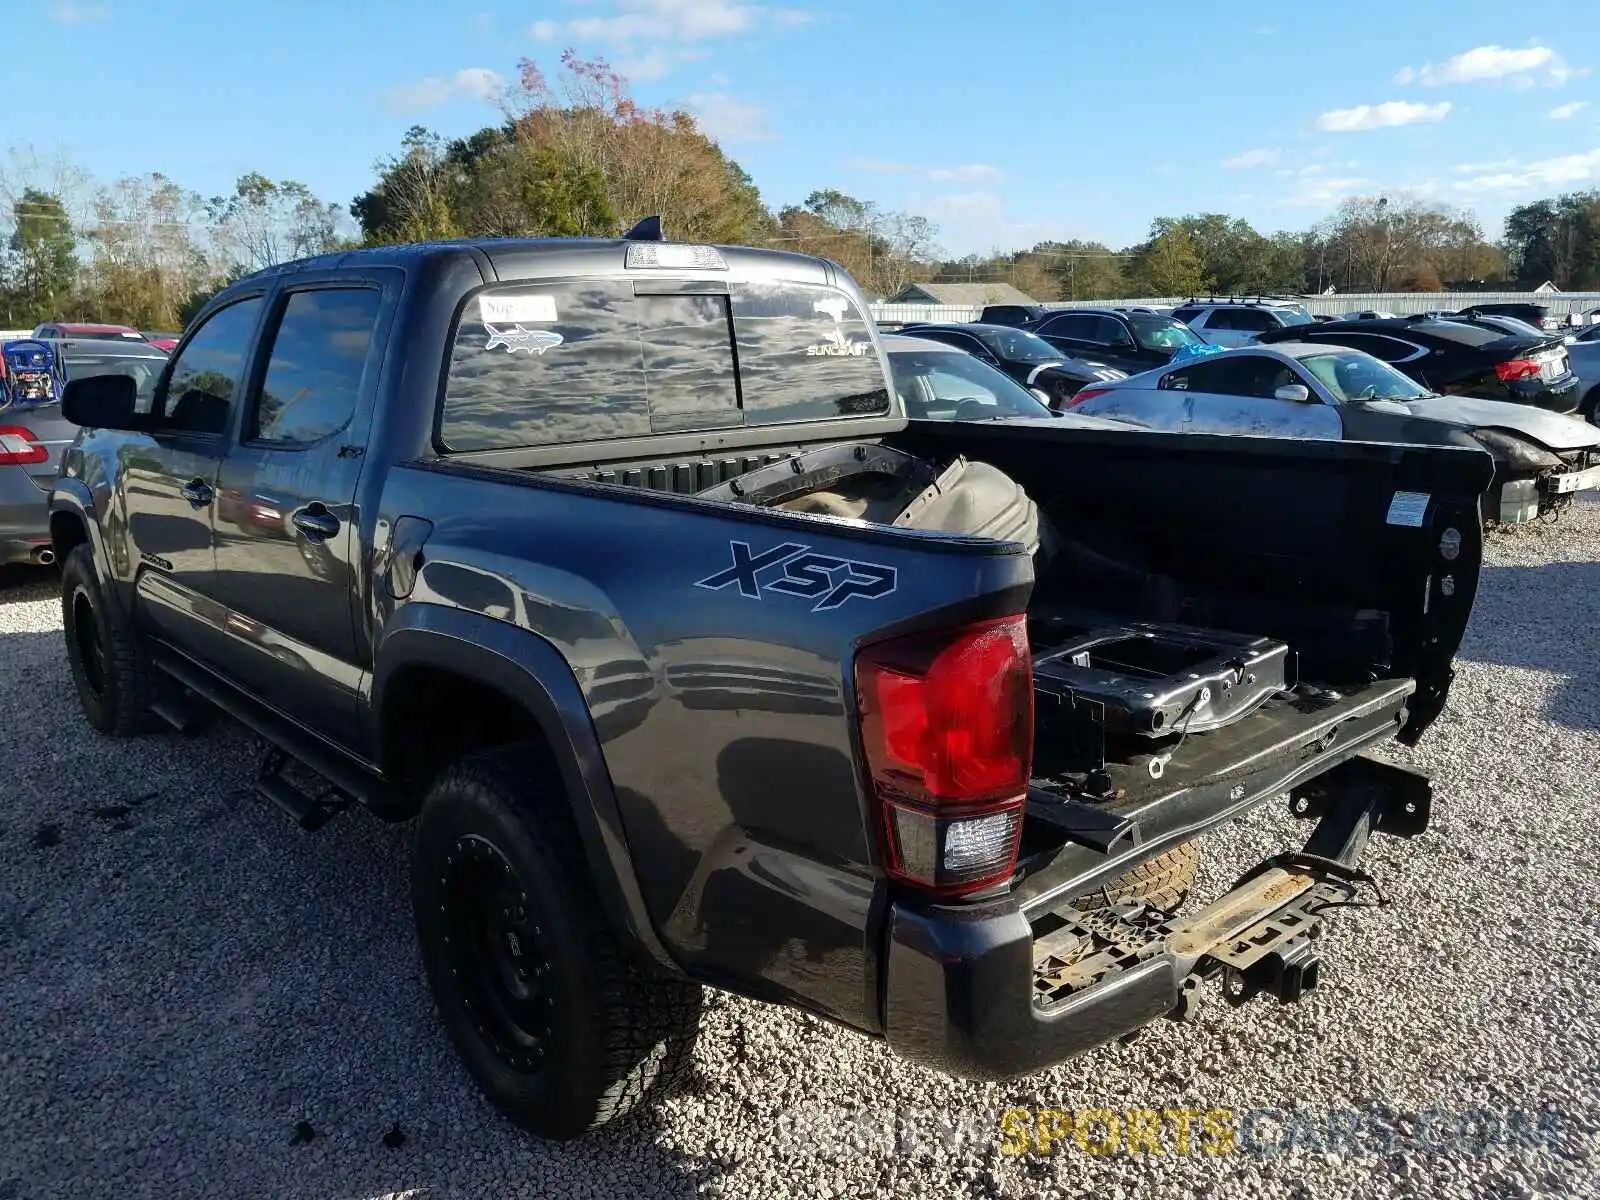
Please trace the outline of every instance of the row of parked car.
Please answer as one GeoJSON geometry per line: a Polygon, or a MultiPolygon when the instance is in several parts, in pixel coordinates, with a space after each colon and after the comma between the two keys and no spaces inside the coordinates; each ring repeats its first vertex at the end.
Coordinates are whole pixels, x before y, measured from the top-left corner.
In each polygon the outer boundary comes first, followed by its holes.
{"type": "Polygon", "coordinates": [[[1070,414],[1176,432],[1484,447],[1497,462],[1484,517],[1504,524],[1523,522],[1561,509],[1580,491],[1600,489],[1600,379],[1585,380],[1574,369],[1574,358],[1600,354],[1600,325],[1566,336],[1499,313],[1446,313],[1315,320],[1296,302],[1266,298],[1217,300],[1209,297],[1163,312],[1138,305],[1029,311],[1021,306],[984,310],[985,321],[898,326],[888,345],[898,384],[913,417],[969,419],[1070,414]],[[961,394],[981,381],[972,371],[930,366],[929,344],[960,350],[991,369],[978,393],[961,394]],[[1239,336],[1228,346],[1207,339],[1225,331],[1239,336]]]}
{"type": "Polygon", "coordinates": [[[179,334],[145,333],[124,325],[48,322],[36,326],[30,337],[0,343],[0,564],[53,562],[45,502],[63,453],[78,431],[62,414],[60,401],[67,379],[101,375],[124,375],[133,378],[141,397],[149,398],[179,334]]]}

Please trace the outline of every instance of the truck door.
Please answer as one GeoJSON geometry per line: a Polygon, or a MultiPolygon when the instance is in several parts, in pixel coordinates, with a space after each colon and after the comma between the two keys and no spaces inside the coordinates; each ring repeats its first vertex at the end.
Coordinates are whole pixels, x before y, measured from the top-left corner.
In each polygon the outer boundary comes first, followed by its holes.
{"type": "Polygon", "coordinates": [[[234,406],[244,389],[254,335],[265,305],[264,296],[248,296],[210,314],[168,366],[152,400],[154,423],[149,438],[131,442],[125,449],[116,498],[106,519],[112,522],[119,507],[127,528],[127,560],[113,564],[118,574],[135,579],[137,618],[190,651],[214,660],[221,646],[219,610],[209,601],[215,570],[212,536],[217,474],[226,446],[234,406]]]}
{"type": "Polygon", "coordinates": [[[356,730],[356,700],[365,667],[357,648],[355,610],[359,565],[356,496],[381,353],[379,327],[388,307],[382,281],[353,281],[347,276],[322,282],[297,280],[275,297],[262,340],[264,368],[245,403],[237,440],[222,463],[217,485],[215,597],[226,608],[226,627],[231,643],[228,669],[235,679],[267,703],[289,715],[309,711],[318,713],[318,731],[348,745],[356,730]]]}

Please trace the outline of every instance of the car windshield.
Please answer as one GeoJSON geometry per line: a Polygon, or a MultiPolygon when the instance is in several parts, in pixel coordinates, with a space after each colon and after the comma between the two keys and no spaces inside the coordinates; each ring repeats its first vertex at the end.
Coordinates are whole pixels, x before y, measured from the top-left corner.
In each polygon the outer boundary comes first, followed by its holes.
{"type": "Polygon", "coordinates": [[[1299,305],[1287,305],[1277,307],[1273,310],[1277,313],[1282,324],[1286,326],[1295,326],[1314,323],[1314,319],[1309,312],[1299,305]]]}
{"type": "Polygon", "coordinates": [[[1138,344],[1144,349],[1163,350],[1175,350],[1196,344],[1205,345],[1204,341],[1185,324],[1173,318],[1146,314],[1130,313],[1127,318],[1138,344]]]}
{"type": "Polygon", "coordinates": [[[1050,410],[1021,385],[997,369],[961,351],[931,350],[889,350],[892,377],[910,418],[917,419],[971,421],[1016,417],[1050,417],[1050,410]]]}
{"type": "Polygon", "coordinates": [[[1036,334],[1020,330],[987,331],[978,335],[980,341],[1003,360],[1027,364],[1062,361],[1062,354],[1036,334]]]}
{"type": "Polygon", "coordinates": [[[1377,399],[1406,400],[1432,395],[1430,391],[1375,357],[1362,352],[1346,350],[1308,356],[1300,360],[1302,365],[1316,377],[1340,403],[1377,399]]]}

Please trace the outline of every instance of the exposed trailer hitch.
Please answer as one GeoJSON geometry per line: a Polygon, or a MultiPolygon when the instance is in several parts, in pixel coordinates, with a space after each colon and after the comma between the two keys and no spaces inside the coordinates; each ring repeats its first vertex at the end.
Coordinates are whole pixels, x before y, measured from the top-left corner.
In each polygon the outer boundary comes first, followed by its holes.
{"type": "Polygon", "coordinates": [[[1035,1002],[1048,1006],[1105,983],[1151,959],[1166,955],[1182,982],[1172,1019],[1188,1020],[1198,1008],[1200,980],[1221,975],[1224,998],[1236,1006],[1265,993],[1284,1003],[1294,1003],[1319,984],[1321,962],[1315,946],[1325,912],[1338,907],[1384,907],[1390,902],[1371,874],[1355,865],[1372,830],[1410,838],[1426,828],[1431,792],[1427,776],[1359,755],[1317,780],[1319,787],[1294,797],[1298,814],[1321,817],[1303,849],[1271,856],[1242,875],[1225,895],[1196,913],[1160,920],[1143,905],[1132,904],[1094,911],[1069,910],[1055,915],[1061,924],[1035,941],[1035,1002]]]}

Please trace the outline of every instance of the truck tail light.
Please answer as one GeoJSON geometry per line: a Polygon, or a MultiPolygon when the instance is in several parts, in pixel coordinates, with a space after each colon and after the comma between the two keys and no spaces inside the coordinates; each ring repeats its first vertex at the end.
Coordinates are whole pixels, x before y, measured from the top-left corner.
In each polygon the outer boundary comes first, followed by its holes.
{"type": "Polygon", "coordinates": [[[1531,359],[1522,358],[1503,361],[1495,364],[1495,372],[1498,379],[1503,382],[1507,382],[1535,376],[1540,373],[1540,363],[1531,359]]]}
{"type": "Polygon", "coordinates": [[[857,654],[855,671],[864,757],[882,826],[888,875],[942,898],[967,895],[1008,879],[1015,866],[1031,769],[1034,728],[1032,666],[1025,617],[1018,615],[941,631],[893,639],[867,646],[857,654]]]}
{"type": "Polygon", "coordinates": [[[1088,400],[1106,393],[1112,389],[1101,387],[1085,387],[1066,401],[1065,408],[1073,408],[1088,400]]]}
{"type": "Polygon", "coordinates": [[[5,425],[0,427],[0,465],[31,465],[46,462],[50,456],[47,448],[37,442],[33,433],[25,427],[5,425]]]}

